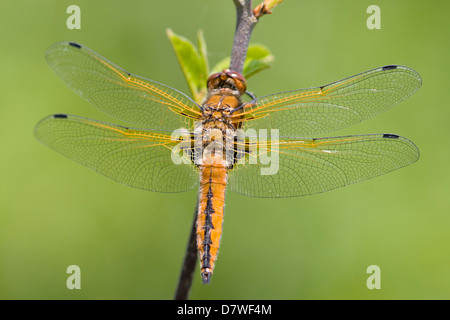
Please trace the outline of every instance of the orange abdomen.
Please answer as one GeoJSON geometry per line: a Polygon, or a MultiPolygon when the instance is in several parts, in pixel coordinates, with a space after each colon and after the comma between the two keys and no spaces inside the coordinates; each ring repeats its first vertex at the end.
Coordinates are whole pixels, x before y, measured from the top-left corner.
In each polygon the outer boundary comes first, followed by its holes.
{"type": "Polygon", "coordinates": [[[200,176],[199,203],[197,217],[197,246],[199,254],[202,278],[204,283],[209,283],[217,256],[221,238],[223,220],[225,196],[227,180],[227,170],[221,158],[212,156],[209,162],[200,166],[201,171],[200,176]]]}

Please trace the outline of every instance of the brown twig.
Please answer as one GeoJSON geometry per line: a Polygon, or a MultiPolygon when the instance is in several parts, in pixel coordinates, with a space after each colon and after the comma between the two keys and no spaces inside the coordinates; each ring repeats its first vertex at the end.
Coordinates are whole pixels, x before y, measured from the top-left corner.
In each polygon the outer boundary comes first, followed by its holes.
{"type": "Polygon", "coordinates": [[[248,47],[253,29],[261,16],[272,13],[271,10],[285,0],[265,0],[253,9],[252,8],[252,0],[233,0],[236,7],[237,18],[236,29],[233,44],[230,63],[230,69],[237,72],[242,73],[243,68],[245,61],[248,47]]]}
{"type": "Polygon", "coordinates": [[[230,65],[230,69],[237,72],[242,73],[243,68],[251,35],[254,27],[259,20],[254,16],[252,8],[252,0],[233,0],[236,6],[237,20],[231,56],[230,65]]]}
{"type": "Polygon", "coordinates": [[[190,290],[192,283],[194,273],[197,262],[196,234],[196,222],[198,207],[198,201],[194,213],[194,217],[192,225],[191,232],[185,254],[185,256],[180,274],[178,283],[174,298],[176,300],[187,300],[189,296],[190,290]]]}

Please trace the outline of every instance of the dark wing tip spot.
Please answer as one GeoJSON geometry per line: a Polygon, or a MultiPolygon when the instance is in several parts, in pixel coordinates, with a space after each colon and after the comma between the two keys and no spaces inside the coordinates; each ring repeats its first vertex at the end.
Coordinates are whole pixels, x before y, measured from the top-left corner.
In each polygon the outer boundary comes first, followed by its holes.
{"type": "Polygon", "coordinates": [[[76,48],[81,49],[82,46],[79,44],[75,42],[69,42],[69,46],[70,45],[76,48]]]}
{"type": "Polygon", "coordinates": [[[386,65],[388,66],[383,66],[382,69],[383,71],[397,69],[398,66],[396,65],[386,65]]]}
{"type": "Polygon", "coordinates": [[[68,116],[65,114],[56,114],[52,116],[55,118],[60,119],[66,119],[68,116]]]}
{"type": "Polygon", "coordinates": [[[398,135],[392,134],[383,134],[383,138],[385,138],[398,139],[399,137],[398,135]]]}

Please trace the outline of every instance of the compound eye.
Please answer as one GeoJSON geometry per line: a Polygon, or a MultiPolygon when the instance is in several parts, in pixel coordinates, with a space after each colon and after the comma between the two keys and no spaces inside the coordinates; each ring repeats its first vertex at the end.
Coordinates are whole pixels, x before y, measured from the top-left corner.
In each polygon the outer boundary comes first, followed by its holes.
{"type": "Polygon", "coordinates": [[[227,75],[231,78],[233,78],[237,89],[238,89],[241,94],[244,94],[246,90],[247,84],[246,86],[246,81],[243,75],[237,72],[226,70],[227,75]]]}
{"type": "Polygon", "coordinates": [[[207,80],[207,84],[208,84],[213,81],[217,78],[221,76],[220,75],[223,73],[221,72],[217,72],[219,73],[214,73],[209,76],[207,80]]]}
{"type": "Polygon", "coordinates": [[[246,82],[244,77],[239,73],[226,69],[221,72],[215,73],[208,77],[207,84],[208,90],[223,88],[230,88],[233,90],[237,90],[242,96],[246,91],[246,82]]]}

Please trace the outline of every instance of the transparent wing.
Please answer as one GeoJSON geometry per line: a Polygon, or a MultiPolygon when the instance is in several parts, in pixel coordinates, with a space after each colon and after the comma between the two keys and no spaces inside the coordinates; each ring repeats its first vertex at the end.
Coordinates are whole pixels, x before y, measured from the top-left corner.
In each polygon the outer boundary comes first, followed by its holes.
{"type": "Polygon", "coordinates": [[[391,65],[378,68],[323,86],[314,88],[297,90],[268,95],[258,98],[252,103],[247,104],[242,113],[233,115],[235,121],[243,121],[245,129],[249,128],[260,129],[280,129],[280,136],[305,136],[342,129],[379,114],[387,110],[396,104],[405,99],[419,89],[421,85],[421,79],[418,73],[408,67],[391,65]]]}
{"type": "Polygon", "coordinates": [[[169,129],[174,129],[182,127],[190,129],[193,127],[193,121],[201,118],[201,113],[198,105],[186,95],[174,89],[154,81],[143,78],[132,74],[115,65],[89,49],[73,42],[62,42],[51,46],[46,53],[46,58],[49,65],[60,78],[73,90],[92,104],[109,115],[128,122],[154,128],[169,129]]]}
{"type": "Polygon", "coordinates": [[[170,135],[150,130],[136,129],[119,126],[77,116],[60,114],[47,117],[41,120],[35,128],[35,137],[46,145],[65,156],[114,180],[130,186],[151,191],[166,192],[179,192],[188,190],[194,187],[198,181],[198,173],[196,168],[192,165],[181,163],[177,165],[173,163],[171,155],[172,149],[179,142],[172,140],[170,135]]]}
{"type": "Polygon", "coordinates": [[[246,153],[246,163],[236,165],[229,173],[229,187],[234,191],[243,195],[259,197],[289,197],[316,194],[378,176],[413,163],[419,158],[419,152],[416,146],[406,138],[391,134],[375,134],[373,135],[347,136],[331,138],[309,139],[288,139],[268,144],[265,150],[260,144],[255,152],[251,151],[254,146],[247,141],[245,147],[246,153]]]}

